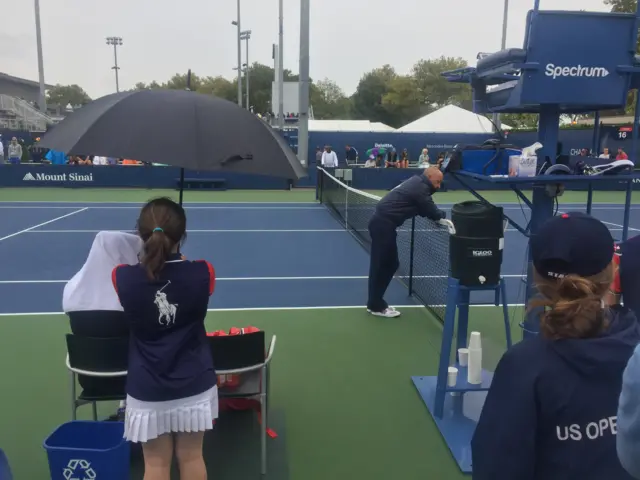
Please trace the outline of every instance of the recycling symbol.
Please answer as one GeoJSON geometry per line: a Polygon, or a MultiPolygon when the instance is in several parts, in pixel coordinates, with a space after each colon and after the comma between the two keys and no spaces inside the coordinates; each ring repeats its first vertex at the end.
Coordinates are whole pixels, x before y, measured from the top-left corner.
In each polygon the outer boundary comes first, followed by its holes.
{"type": "Polygon", "coordinates": [[[91,465],[89,461],[78,459],[73,459],[69,461],[67,467],[63,471],[63,475],[66,480],[92,480],[96,479],[96,474],[91,465]]]}

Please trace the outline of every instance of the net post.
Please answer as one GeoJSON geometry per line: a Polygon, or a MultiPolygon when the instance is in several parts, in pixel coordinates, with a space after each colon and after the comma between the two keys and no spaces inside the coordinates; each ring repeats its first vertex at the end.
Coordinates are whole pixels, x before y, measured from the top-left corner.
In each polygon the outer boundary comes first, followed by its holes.
{"type": "Polygon", "coordinates": [[[349,222],[348,217],[349,213],[349,191],[347,188],[345,191],[345,228],[348,232],[349,228],[349,222]]]}
{"type": "Polygon", "coordinates": [[[412,295],[413,291],[413,273],[414,255],[415,233],[415,217],[413,217],[411,221],[410,247],[409,273],[408,287],[409,295],[412,295]]]}
{"type": "Polygon", "coordinates": [[[322,202],[322,192],[323,174],[323,170],[317,168],[316,173],[316,200],[318,200],[321,204],[322,202]]]}

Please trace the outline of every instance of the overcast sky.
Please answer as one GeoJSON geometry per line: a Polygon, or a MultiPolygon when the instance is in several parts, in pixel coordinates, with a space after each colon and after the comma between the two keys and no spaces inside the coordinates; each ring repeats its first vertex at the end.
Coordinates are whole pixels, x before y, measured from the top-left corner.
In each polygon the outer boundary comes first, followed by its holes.
{"type": "MultiPolygon", "coordinates": [[[[121,36],[124,44],[119,50],[120,88],[129,88],[137,82],[164,81],[177,72],[184,73],[190,68],[199,75],[232,77],[237,59],[235,29],[230,22],[236,19],[236,0],[40,0],[46,83],[79,84],[94,98],[114,92],[113,50],[104,43],[107,36],[121,36]]],[[[363,73],[388,62],[400,73],[408,73],[415,61],[441,56],[460,56],[473,63],[478,51],[491,52],[500,48],[503,0],[428,0],[311,0],[310,70],[312,79],[331,78],[348,94],[353,93],[363,73]]],[[[0,71],[33,80],[38,78],[33,0],[0,0],[4,16],[0,33],[0,71]]],[[[278,42],[278,0],[242,0],[242,29],[251,29],[250,60],[271,65],[271,45],[278,42]]],[[[299,0],[284,0],[284,67],[297,72],[299,60],[299,0]]],[[[533,6],[533,0],[510,0],[507,46],[522,46],[526,12],[533,6]]],[[[540,0],[544,9],[588,10],[606,10],[602,0],[540,0]]]]}

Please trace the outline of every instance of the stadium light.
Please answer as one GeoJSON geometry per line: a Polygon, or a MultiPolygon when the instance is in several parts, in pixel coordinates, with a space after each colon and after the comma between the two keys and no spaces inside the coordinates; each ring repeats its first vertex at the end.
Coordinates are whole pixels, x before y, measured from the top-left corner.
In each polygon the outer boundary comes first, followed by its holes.
{"type": "Polygon", "coordinates": [[[41,112],[46,112],[46,103],[45,84],[44,75],[43,56],[42,41],[39,0],[34,0],[35,19],[36,27],[37,56],[38,60],[39,86],[39,100],[38,105],[41,112]]]}
{"type": "Polygon", "coordinates": [[[231,24],[237,27],[237,67],[238,75],[237,84],[238,82],[237,101],[239,106],[242,107],[242,76],[241,69],[242,71],[241,44],[242,39],[241,20],[241,0],[237,0],[237,20],[232,21],[231,24]]]}
{"type": "Polygon", "coordinates": [[[120,93],[119,92],[119,70],[117,52],[117,47],[123,45],[123,41],[121,37],[106,37],[106,44],[112,46],[113,46],[114,52],[114,65],[112,68],[115,72],[116,88],[116,92],[120,93]]]}
{"type": "Polygon", "coordinates": [[[250,85],[249,76],[250,69],[249,54],[249,39],[250,41],[252,30],[245,30],[240,33],[240,39],[246,41],[246,63],[244,64],[245,68],[246,93],[246,109],[250,111],[250,103],[249,96],[250,90],[249,83],[250,85]]]}

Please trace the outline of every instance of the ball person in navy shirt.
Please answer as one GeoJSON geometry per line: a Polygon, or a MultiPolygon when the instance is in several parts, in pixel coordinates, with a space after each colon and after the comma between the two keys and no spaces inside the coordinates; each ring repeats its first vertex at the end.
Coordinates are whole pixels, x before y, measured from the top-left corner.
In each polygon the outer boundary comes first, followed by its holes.
{"type": "Polygon", "coordinates": [[[215,276],[213,267],[207,261],[187,261],[177,252],[186,234],[186,216],[182,207],[166,197],[151,201],[143,207],[138,220],[138,233],[144,243],[140,264],[117,266],[112,273],[113,282],[131,329],[125,427],[125,439],[142,443],[145,463],[145,479],[168,479],[174,450],[182,478],[192,480],[205,480],[207,476],[202,451],[204,431],[212,429],[218,410],[217,381],[204,324],[209,298],[214,289],[215,276]]]}
{"type": "Polygon", "coordinates": [[[613,277],[614,240],[606,226],[598,220],[583,213],[569,213],[549,219],[531,239],[531,250],[536,284],[540,297],[529,306],[545,307],[540,319],[540,334],[515,345],[505,353],[499,362],[471,444],[474,480],[630,480],[631,476],[623,469],[616,452],[617,410],[624,369],[640,339],[640,330],[634,313],[627,308],[617,306],[607,307],[604,301],[613,277]]]}

